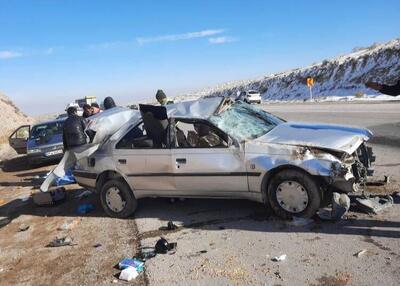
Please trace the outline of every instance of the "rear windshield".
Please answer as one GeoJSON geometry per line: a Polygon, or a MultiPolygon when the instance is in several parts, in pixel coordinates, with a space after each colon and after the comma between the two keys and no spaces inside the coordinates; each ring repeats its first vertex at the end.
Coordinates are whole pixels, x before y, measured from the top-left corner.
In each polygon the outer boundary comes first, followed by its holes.
{"type": "Polygon", "coordinates": [[[216,126],[231,136],[241,141],[255,139],[265,134],[271,130],[276,126],[284,122],[283,120],[261,109],[240,101],[237,101],[228,108],[217,115],[212,116],[210,119],[216,126]]]}
{"type": "Polygon", "coordinates": [[[41,124],[33,126],[32,131],[31,129],[30,139],[36,139],[42,136],[45,137],[61,134],[62,134],[63,128],[63,123],[65,122],[51,122],[53,123],[41,124]]]}

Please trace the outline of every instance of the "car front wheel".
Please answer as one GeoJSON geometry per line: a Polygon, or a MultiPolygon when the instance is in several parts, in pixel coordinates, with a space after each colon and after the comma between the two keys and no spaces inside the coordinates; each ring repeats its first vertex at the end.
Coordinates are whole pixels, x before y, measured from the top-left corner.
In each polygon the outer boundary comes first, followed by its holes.
{"type": "Polygon", "coordinates": [[[137,205],[137,201],[133,193],[128,185],[124,182],[120,180],[115,179],[109,181],[105,183],[101,189],[100,197],[102,206],[106,213],[111,217],[120,218],[124,218],[128,217],[133,214],[136,209],[137,205]]]}
{"type": "Polygon", "coordinates": [[[275,175],[272,179],[267,191],[268,193],[268,198],[270,205],[275,213],[282,218],[289,219],[295,216],[309,218],[313,216],[321,206],[321,195],[314,179],[309,175],[304,172],[296,170],[283,170],[275,175]]]}

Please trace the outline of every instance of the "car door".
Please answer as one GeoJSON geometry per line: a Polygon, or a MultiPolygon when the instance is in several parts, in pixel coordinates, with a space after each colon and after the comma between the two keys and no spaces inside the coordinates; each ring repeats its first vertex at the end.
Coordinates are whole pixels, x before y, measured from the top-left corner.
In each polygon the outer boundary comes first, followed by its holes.
{"type": "Polygon", "coordinates": [[[25,125],[18,127],[9,137],[9,145],[19,154],[26,154],[27,150],[27,141],[29,137],[30,131],[30,125],[25,125]]]}
{"type": "MultiPolygon", "coordinates": [[[[182,195],[189,196],[210,196],[215,197],[229,195],[229,193],[248,192],[248,187],[246,167],[244,163],[244,152],[233,144],[229,144],[228,136],[218,136],[222,143],[215,146],[196,146],[190,142],[191,127],[190,126],[193,122],[183,120],[175,120],[175,134],[176,139],[172,149],[172,162],[177,192],[182,195]]],[[[222,130],[215,133],[221,134],[222,130]]],[[[206,124],[206,122],[201,123],[206,124]]]]}
{"type": "Polygon", "coordinates": [[[136,190],[145,191],[147,195],[165,195],[165,191],[175,191],[175,185],[171,163],[171,151],[169,147],[169,143],[166,135],[167,125],[158,124],[156,118],[149,118],[144,115],[144,120],[135,126],[115,145],[114,154],[115,163],[120,172],[126,176],[131,186],[136,190]]]}

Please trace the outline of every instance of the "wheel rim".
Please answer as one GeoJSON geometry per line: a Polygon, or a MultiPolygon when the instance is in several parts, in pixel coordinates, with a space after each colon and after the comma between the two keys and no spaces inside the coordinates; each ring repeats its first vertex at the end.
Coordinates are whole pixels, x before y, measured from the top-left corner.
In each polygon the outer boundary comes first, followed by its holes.
{"type": "Polygon", "coordinates": [[[309,199],[308,194],[304,186],[299,183],[295,181],[284,181],[277,187],[276,196],[278,204],[285,210],[292,213],[299,213],[305,210],[308,204],[309,199]]]}
{"type": "Polygon", "coordinates": [[[125,208],[126,202],[121,195],[121,194],[120,190],[116,187],[112,187],[108,189],[106,193],[106,203],[109,209],[113,211],[114,212],[118,213],[122,211],[125,208]]]}

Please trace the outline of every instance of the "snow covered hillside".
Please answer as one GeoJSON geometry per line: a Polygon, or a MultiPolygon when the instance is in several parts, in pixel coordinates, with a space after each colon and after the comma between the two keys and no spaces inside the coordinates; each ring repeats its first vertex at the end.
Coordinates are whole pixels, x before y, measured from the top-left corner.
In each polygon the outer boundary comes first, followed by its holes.
{"type": "MultiPolygon", "coordinates": [[[[369,47],[363,48],[355,48],[352,53],[311,65],[304,68],[300,68],[255,79],[231,82],[225,83],[215,87],[203,89],[190,95],[185,99],[194,97],[223,95],[228,96],[235,94],[239,91],[253,89],[260,91],[264,100],[299,100],[309,98],[309,91],[306,85],[306,77],[314,77],[315,81],[313,91],[315,97],[344,96],[359,94],[375,94],[378,92],[365,88],[364,83],[370,80],[391,84],[395,84],[400,77],[400,39],[396,39],[383,44],[375,44],[369,47]]],[[[175,98],[178,100],[184,98],[175,98]]]]}

